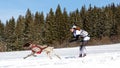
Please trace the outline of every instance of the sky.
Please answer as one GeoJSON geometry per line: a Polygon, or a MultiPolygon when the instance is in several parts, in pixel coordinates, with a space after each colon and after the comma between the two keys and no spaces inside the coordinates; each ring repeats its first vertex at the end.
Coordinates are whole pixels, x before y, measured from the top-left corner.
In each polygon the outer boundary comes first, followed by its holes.
{"type": "Polygon", "coordinates": [[[5,22],[13,17],[15,18],[15,21],[17,19],[19,15],[21,15],[25,16],[26,12],[28,8],[31,10],[31,13],[36,13],[37,11],[39,12],[43,12],[45,16],[48,12],[49,14],[50,8],[54,9],[52,10],[55,11],[58,5],[59,4],[62,10],[65,8],[66,8],[67,12],[71,12],[76,10],[77,9],[81,9],[81,7],[85,5],[86,7],[86,8],[91,4],[93,6],[102,7],[112,3],[113,3],[117,4],[115,5],[120,4],[120,0],[0,0],[0,19],[2,22],[3,23],[7,23],[5,22]]]}

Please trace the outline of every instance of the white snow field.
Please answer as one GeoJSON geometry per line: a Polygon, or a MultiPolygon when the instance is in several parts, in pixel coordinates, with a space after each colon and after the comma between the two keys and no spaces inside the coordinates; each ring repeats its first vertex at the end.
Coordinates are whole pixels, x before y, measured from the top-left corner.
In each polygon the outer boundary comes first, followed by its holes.
{"type": "Polygon", "coordinates": [[[43,53],[36,56],[38,57],[34,57],[32,56],[28,58],[24,59],[22,58],[31,52],[32,51],[23,51],[7,52],[0,52],[0,68],[120,68],[119,65],[120,67],[120,44],[111,44],[109,45],[102,45],[92,46],[88,46],[86,47],[87,51],[87,56],[82,58],[80,58],[78,57],[79,53],[79,47],[65,48],[54,49],[54,50],[61,58],[61,60],[56,57],[53,54],[53,59],[49,59],[46,55],[47,54],[43,53]]]}

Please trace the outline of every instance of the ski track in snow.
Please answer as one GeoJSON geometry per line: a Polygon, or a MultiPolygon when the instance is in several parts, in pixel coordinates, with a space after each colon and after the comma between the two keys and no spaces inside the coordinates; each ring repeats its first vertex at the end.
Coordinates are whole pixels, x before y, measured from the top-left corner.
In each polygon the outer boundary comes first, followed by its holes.
{"type": "Polygon", "coordinates": [[[78,57],[79,51],[79,47],[67,48],[54,49],[57,54],[60,55],[61,59],[61,60],[56,57],[53,54],[53,59],[49,59],[46,55],[47,54],[43,53],[39,55],[36,57],[32,57],[32,56],[26,59],[24,59],[22,58],[31,52],[29,51],[23,51],[7,52],[1,52],[0,55],[0,68],[51,68],[49,67],[56,68],[68,68],[66,67],[73,68],[79,68],[77,67],[86,68],[93,68],[91,67],[98,68],[102,68],[100,67],[109,68],[118,68],[120,63],[120,44],[110,44],[112,45],[107,45],[91,46],[87,46],[87,53],[88,53],[86,57],[80,58],[78,57]]]}

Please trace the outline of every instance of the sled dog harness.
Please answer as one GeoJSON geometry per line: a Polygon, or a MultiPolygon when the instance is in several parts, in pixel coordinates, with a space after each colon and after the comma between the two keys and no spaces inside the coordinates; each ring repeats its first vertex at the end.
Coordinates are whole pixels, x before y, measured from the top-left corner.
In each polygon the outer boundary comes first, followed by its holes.
{"type": "Polygon", "coordinates": [[[34,44],[32,44],[31,48],[32,52],[36,53],[37,54],[41,54],[42,51],[46,48],[48,47],[45,47],[43,48],[34,44]]]}

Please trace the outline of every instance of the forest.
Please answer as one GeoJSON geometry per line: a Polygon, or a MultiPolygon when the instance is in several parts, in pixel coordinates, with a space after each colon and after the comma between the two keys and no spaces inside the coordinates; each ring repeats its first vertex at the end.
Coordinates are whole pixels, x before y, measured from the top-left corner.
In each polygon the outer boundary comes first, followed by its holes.
{"type": "Polygon", "coordinates": [[[1,20],[0,23],[0,52],[7,51],[17,51],[24,50],[22,46],[24,44],[31,41],[34,43],[39,44],[47,44],[56,48],[71,47],[75,46],[79,46],[80,44],[79,42],[69,43],[69,40],[71,40],[72,35],[69,30],[73,25],[77,25],[78,26],[82,29],[87,30],[91,38],[89,42],[88,41],[88,46],[98,45],[102,44],[106,44],[119,43],[120,41],[120,4],[116,5],[114,3],[101,7],[95,7],[97,6],[92,7],[91,5],[91,3],[87,9],[86,6],[82,6],[81,8],[76,8],[76,10],[74,10],[68,13],[66,9],[67,8],[61,9],[59,3],[54,12],[52,8],[50,8],[49,14],[48,12],[45,16],[44,13],[45,12],[42,12],[36,11],[36,13],[32,13],[30,9],[28,8],[25,15],[19,15],[16,21],[14,17],[12,17],[6,21],[6,24],[3,24],[1,20]]]}

